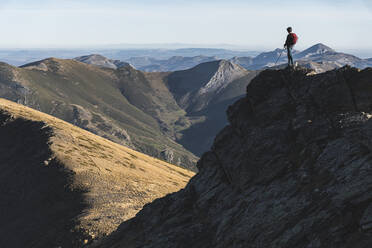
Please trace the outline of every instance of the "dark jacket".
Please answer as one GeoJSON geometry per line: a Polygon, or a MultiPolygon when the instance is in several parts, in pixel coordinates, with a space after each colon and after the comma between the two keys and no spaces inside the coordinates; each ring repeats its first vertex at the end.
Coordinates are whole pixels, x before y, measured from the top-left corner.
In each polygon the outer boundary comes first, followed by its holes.
{"type": "Polygon", "coordinates": [[[289,47],[294,45],[292,33],[289,33],[287,36],[287,37],[286,41],[284,45],[289,47]]]}

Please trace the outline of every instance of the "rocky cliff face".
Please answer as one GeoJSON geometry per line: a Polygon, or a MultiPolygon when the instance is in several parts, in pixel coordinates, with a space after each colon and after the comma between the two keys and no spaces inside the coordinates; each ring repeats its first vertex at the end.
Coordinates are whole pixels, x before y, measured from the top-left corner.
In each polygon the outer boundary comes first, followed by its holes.
{"type": "Polygon", "coordinates": [[[274,247],[280,248],[289,247],[315,248],[319,247],[366,248],[372,245],[372,124],[371,116],[372,106],[372,69],[359,70],[347,67],[322,74],[312,75],[307,69],[289,70],[265,70],[247,86],[247,95],[228,109],[229,125],[218,134],[211,150],[203,155],[198,163],[199,173],[189,183],[185,189],[149,204],[133,219],[123,223],[115,233],[99,243],[97,247],[274,247]]]}

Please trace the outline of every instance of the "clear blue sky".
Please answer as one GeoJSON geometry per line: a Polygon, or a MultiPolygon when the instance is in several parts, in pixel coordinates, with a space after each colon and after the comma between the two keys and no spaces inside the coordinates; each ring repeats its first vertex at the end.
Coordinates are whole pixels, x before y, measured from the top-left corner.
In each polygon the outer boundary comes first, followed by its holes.
{"type": "Polygon", "coordinates": [[[232,0],[228,1],[212,0],[139,0],[135,1],[125,0],[31,0],[0,0],[0,6],[1,36],[0,47],[78,47],[115,44],[177,43],[198,44],[231,44],[252,49],[269,49],[283,46],[286,33],[285,28],[290,25],[300,38],[298,48],[304,48],[319,42],[323,43],[337,49],[372,49],[372,0],[311,0],[307,1],[299,0],[244,0],[232,0]]]}

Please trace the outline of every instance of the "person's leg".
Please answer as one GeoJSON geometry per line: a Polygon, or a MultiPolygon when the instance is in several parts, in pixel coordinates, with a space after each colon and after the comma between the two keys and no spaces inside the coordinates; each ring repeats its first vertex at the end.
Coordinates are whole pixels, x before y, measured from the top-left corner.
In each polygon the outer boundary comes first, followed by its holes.
{"type": "Polygon", "coordinates": [[[292,52],[292,47],[289,47],[288,50],[289,61],[289,65],[293,65],[292,66],[294,65],[293,61],[292,52]]]}

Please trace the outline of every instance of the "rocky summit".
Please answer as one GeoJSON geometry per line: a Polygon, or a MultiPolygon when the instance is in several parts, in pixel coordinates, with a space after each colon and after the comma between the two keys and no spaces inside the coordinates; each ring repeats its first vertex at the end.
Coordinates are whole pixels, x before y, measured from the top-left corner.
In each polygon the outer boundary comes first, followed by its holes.
{"type": "Polygon", "coordinates": [[[262,71],[248,86],[246,96],[234,103],[227,111],[229,123],[217,136],[211,149],[203,155],[198,164],[199,172],[184,189],[148,204],[132,219],[121,224],[117,231],[104,240],[96,243],[96,247],[225,247],[316,248],[320,247],[335,248],[371,248],[372,237],[372,69],[358,70],[347,66],[337,70],[315,75],[307,68],[262,71]]]}

